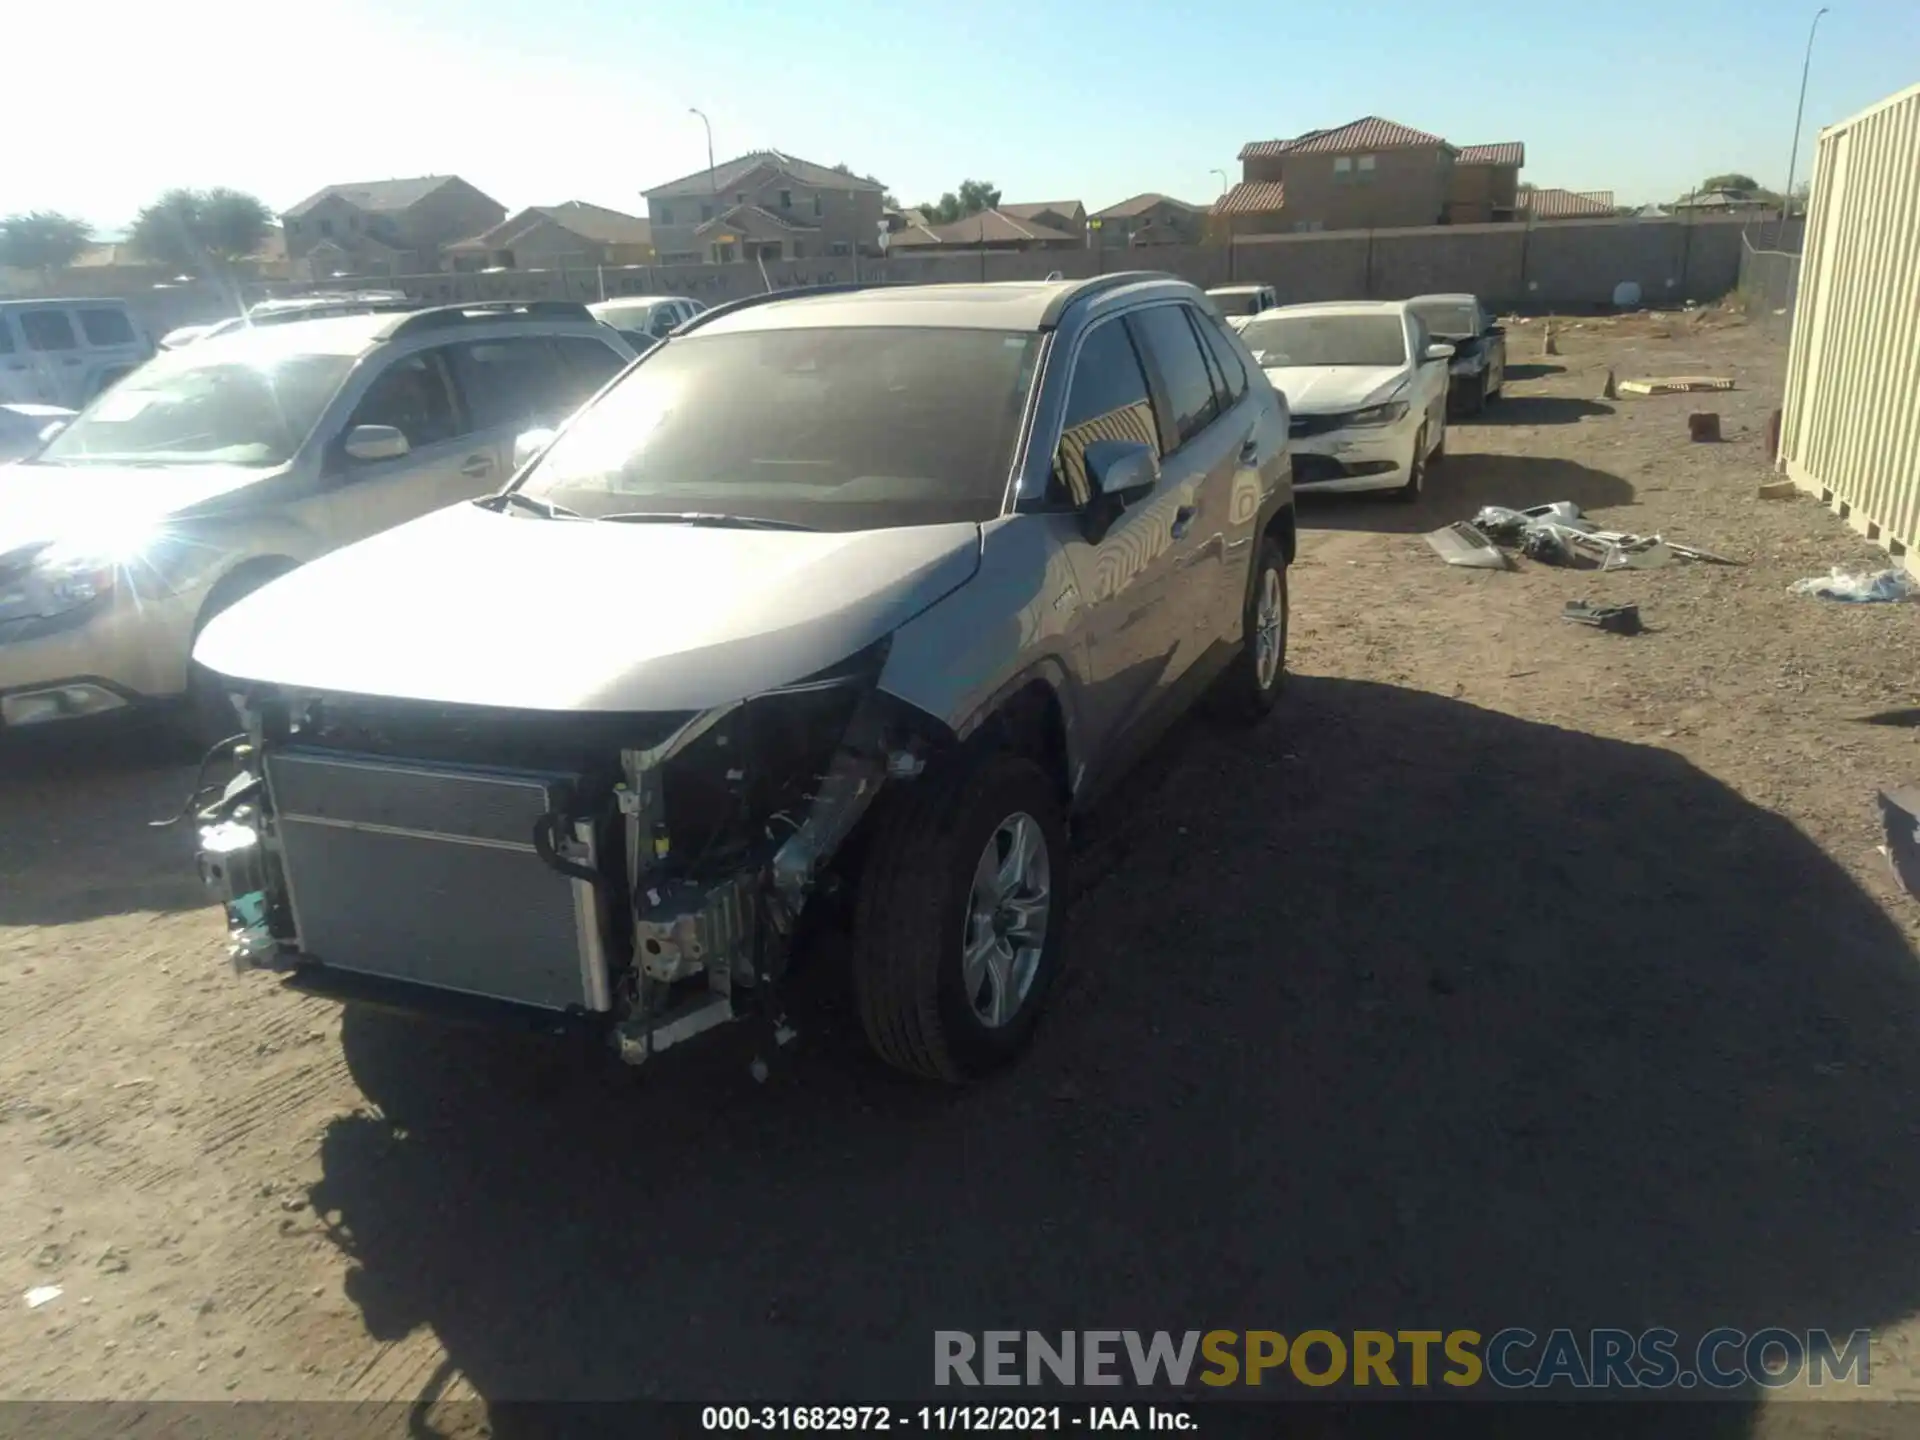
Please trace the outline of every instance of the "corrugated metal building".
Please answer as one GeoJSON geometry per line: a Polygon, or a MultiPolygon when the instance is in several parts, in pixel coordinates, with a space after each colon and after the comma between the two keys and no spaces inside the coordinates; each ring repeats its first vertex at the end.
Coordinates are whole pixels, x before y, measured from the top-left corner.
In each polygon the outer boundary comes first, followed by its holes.
{"type": "Polygon", "coordinates": [[[1820,133],[1791,341],[1780,443],[1780,461],[1789,476],[1920,573],[1920,323],[1920,84],[1820,133]]]}

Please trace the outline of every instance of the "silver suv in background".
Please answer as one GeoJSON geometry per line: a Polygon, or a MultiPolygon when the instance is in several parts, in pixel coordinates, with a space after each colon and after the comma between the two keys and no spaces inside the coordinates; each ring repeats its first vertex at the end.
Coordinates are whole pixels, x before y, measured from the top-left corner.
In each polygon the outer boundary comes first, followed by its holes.
{"type": "Polygon", "coordinates": [[[587,307],[595,318],[619,331],[637,350],[644,351],[707,308],[702,302],[685,297],[665,296],[632,296],[598,302],[587,307]]]}
{"type": "Polygon", "coordinates": [[[1282,684],[1294,526],[1285,404],[1197,288],[1162,274],[1128,273],[1075,282],[820,289],[735,301],[687,322],[548,439],[509,489],[338,552],[267,587],[210,624],[195,654],[235,694],[251,743],[239,775],[202,817],[202,871],[226,904],[233,960],[323,994],[596,1029],[632,1064],[746,1012],[787,1033],[777,995],[804,928],[837,909],[852,940],[852,985],[871,1046],[896,1067],[936,1079],[963,1080],[1010,1058],[1028,1038],[1059,968],[1068,920],[1068,824],[1200,695],[1250,722],[1267,714],[1282,684]]]}
{"type": "Polygon", "coordinates": [[[233,711],[188,663],[193,638],[210,618],[261,584],[321,554],[448,504],[497,490],[510,475],[513,438],[531,424],[556,424],[627,364],[634,352],[578,304],[435,308],[305,320],[237,331],[160,355],[97,400],[27,458],[0,471],[0,728],[45,723],[152,702],[191,698],[193,728],[211,740],[234,730],[233,711]]]}

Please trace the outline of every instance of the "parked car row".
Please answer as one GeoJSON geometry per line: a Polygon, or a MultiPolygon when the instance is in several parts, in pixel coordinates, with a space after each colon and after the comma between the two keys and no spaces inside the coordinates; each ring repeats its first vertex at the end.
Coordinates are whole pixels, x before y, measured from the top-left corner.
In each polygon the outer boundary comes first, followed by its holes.
{"type": "MultiPolygon", "coordinates": [[[[418,308],[373,298],[250,321],[162,353],[0,471],[0,729],[165,703],[239,772],[200,813],[200,871],[226,907],[232,961],[322,995],[591,1030],[633,1064],[725,1022],[754,1014],[783,1034],[782,984],[818,920],[851,936],[851,984],[869,1042],[896,1067],[943,1080],[972,1078],[1018,1053],[1043,1009],[1065,938],[1069,824],[1194,702],[1254,722],[1274,706],[1284,678],[1296,491],[1390,489],[1411,499],[1445,448],[1454,314],[1430,301],[1275,306],[1259,295],[1229,324],[1216,297],[1162,274],[987,285],[823,287],[706,307],[680,297],[418,308]]],[[[1498,391],[1503,348],[1467,331],[1483,390],[1498,391]]]]}

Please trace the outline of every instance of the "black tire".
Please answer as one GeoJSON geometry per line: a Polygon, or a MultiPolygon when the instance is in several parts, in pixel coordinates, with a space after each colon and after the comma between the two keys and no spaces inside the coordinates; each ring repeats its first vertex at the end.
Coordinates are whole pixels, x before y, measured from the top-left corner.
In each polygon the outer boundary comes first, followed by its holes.
{"type": "Polygon", "coordinates": [[[853,993],[869,1045],[889,1065],[918,1076],[954,1084],[982,1076],[1011,1061],[1027,1045],[1057,974],[1065,936],[1069,854],[1058,784],[1040,766],[1022,755],[997,753],[956,759],[882,795],[857,889],[851,951],[853,993]],[[1031,819],[1044,845],[1048,901],[1044,935],[1026,982],[1008,1019],[992,1026],[975,1009],[981,995],[968,993],[962,952],[972,910],[975,872],[989,845],[1017,815],[1031,819]]]}
{"type": "Polygon", "coordinates": [[[1244,604],[1242,645],[1227,671],[1221,675],[1209,700],[1209,710],[1220,719],[1246,725],[1257,724],[1273,710],[1284,688],[1286,653],[1290,614],[1287,565],[1283,548],[1277,540],[1270,536],[1263,538],[1256,554],[1244,604]],[[1274,576],[1278,607],[1277,650],[1270,674],[1263,681],[1260,654],[1261,612],[1266,599],[1266,576],[1274,576]]]}
{"type": "Polygon", "coordinates": [[[1490,384],[1492,376],[1491,367],[1481,373],[1475,388],[1475,393],[1470,413],[1477,416],[1483,413],[1488,403],[1491,392],[1490,384]]]}
{"type": "Polygon", "coordinates": [[[1438,441],[1433,448],[1428,458],[1428,470],[1444,462],[1447,456],[1448,427],[1443,423],[1438,441]]]}
{"type": "MultiPolygon", "coordinates": [[[[189,659],[188,688],[177,726],[184,740],[203,751],[238,732],[239,723],[232,706],[214,673],[189,659]]],[[[293,568],[292,563],[256,565],[227,576],[215,586],[196,621],[192,636],[195,643],[209,621],[259,588],[293,568]]]]}
{"type": "Polygon", "coordinates": [[[1427,431],[1424,423],[1416,436],[1408,480],[1392,492],[1393,498],[1403,503],[1415,503],[1421,498],[1429,462],[1427,451],[1427,431]]]}

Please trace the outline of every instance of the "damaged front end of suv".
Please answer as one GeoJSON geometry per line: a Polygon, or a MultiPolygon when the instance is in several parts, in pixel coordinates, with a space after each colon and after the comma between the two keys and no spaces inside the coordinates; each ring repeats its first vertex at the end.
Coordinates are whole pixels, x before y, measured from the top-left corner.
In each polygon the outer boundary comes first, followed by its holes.
{"type": "Polygon", "coordinates": [[[201,876],[224,903],[234,967],[283,972],[296,987],[346,1000],[600,1032],[631,1065],[744,1014],[764,1014],[783,1041],[789,1035],[778,997],[811,905],[839,884],[836,863],[882,786],[915,777],[949,737],[938,722],[877,687],[891,642],[884,637],[841,662],[793,683],[705,709],[634,713],[533,711],[249,684],[235,699],[247,729],[237,775],[199,815],[201,876]]]}

